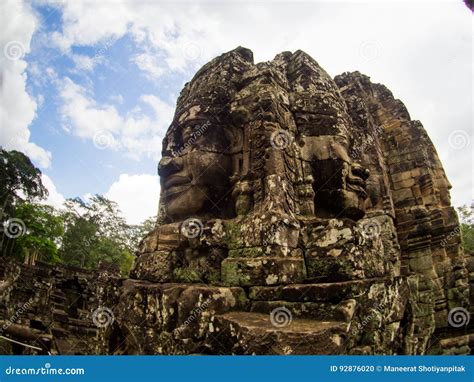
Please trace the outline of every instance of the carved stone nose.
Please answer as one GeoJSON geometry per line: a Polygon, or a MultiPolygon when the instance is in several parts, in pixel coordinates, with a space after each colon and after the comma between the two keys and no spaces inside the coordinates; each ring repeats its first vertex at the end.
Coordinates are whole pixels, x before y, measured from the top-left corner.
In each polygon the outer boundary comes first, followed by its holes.
{"type": "Polygon", "coordinates": [[[354,175],[358,176],[364,180],[367,180],[369,177],[370,173],[369,169],[365,168],[361,165],[357,163],[353,163],[351,167],[352,173],[354,175]]]}
{"type": "Polygon", "coordinates": [[[161,177],[166,177],[181,170],[183,166],[182,159],[183,158],[177,157],[175,157],[177,158],[165,156],[167,157],[162,157],[158,165],[158,175],[161,177]]]}

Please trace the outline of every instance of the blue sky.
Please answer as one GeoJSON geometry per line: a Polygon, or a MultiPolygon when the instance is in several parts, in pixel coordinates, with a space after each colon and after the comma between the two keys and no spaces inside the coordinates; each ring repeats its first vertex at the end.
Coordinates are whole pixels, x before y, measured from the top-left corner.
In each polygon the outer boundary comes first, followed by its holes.
{"type": "Polygon", "coordinates": [[[27,153],[45,174],[44,180],[50,191],[50,203],[59,205],[64,198],[101,193],[117,201],[129,222],[136,223],[156,213],[159,191],[156,168],[160,155],[162,138],[171,120],[176,99],[185,82],[190,80],[197,69],[216,55],[242,45],[253,49],[256,62],[271,59],[280,51],[302,49],[308,52],[333,76],[344,71],[358,70],[372,77],[373,81],[385,84],[405,103],[413,118],[421,120],[437,148],[453,187],[453,205],[468,204],[472,201],[472,14],[460,1],[430,2],[306,2],[296,7],[293,2],[235,2],[223,4],[212,2],[169,3],[146,1],[68,1],[64,2],[5,0],[0,6],[0,42],[3,48],[0,66],[3,75],[0,144],[10,149],[20,149],[27,153]]]}

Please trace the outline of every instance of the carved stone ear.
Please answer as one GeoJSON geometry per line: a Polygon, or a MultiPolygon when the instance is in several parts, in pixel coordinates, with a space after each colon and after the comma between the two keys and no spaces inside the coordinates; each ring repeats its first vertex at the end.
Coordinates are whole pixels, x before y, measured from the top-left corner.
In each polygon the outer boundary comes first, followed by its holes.
{"type": "Polygon", "coordinates": [[[234,154],[242,151],[243,147],[243,131],[240,127],[226,127],[223,129],[226,139],[229,144],[227,152],[229,154],[234,154]]]}

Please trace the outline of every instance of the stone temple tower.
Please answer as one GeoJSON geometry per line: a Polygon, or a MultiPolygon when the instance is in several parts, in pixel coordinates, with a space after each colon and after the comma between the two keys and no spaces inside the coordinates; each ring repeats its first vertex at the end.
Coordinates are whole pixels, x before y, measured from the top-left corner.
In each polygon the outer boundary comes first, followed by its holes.
{"type": "Polygon", "coordinates": [[[465,262],[458,235],[453,235],[459,224],[450,203],[449,184],[437,154],[420,121],[412,121],[405,107],[385,86],[371,83],[368,77],[355,71],[331,78],[311,57],[302,51],[279,53],[273,61],[254,64],[252,51],[240,47],[209,62],[185,86],[177,102],[176,112],[163,143],[163,156],[158,167],[161,183],[160,210],[156,228],[144,239],[122,301],[125,321],[136,314],[132,300],[140,295],[140,315],[156,314],[155,322],[137,327],[126,325],[140,339],[152,333],[153,340],[137,351],[184,353],[192,352],[263,354],[297,353],[418,354],[442,352],[447,343],[467,345],[464,331],[450,326],[449,313],[468,306],[469,292],[465,262]],[[153,308],[148,305],[150,298],[159,300],[153,308]],[[433,344],[433,337],[447,339],[433,344]]]}

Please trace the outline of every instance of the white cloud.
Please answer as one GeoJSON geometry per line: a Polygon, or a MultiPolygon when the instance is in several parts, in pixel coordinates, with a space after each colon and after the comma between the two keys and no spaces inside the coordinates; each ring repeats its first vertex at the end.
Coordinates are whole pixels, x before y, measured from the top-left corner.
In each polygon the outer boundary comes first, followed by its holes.
{"type": "Polygon", "coordinates": [[[112,103],[121,104],[123,104],[124,100],[123,96],[119,94],[115,95],[111,95],[109,98],[112,103]]]}
{"type": "Polygon", "coordinates": [[[63,33],[54,32],[51,37],[53,42],[65,53],[69,52],[72,45],[94,45],[108,38],[116,36],[122,36],[127,30],[128,19],[132,16],[128,12],[126,4],[119,1],[96,2],[84,1],[78,1],[59,3],[55,0],[52,0],[50,5],[62,8],[63,29],[63,33]]]}
{"type": "Polygon", "coordinates": [[[110,188],[104,196],[109,199],[117,202],[126,219],[129,224],[139,224],[149,217],[157,215],[160,190],[158,177],[153,175],[143,174],[135,175],[121,174],[118,180],[112,184],[110,188]]]}
{"type": "Polygon", "coordinates": [[[155,80],[162,76],[166,70],[160,64],[157,58],[153,55],[149,53],[142,53],[136,55],[132,57],[132,61],[137,65],[139,69],[143,71],[148,78],[155,80]]]}
{"type": "Polygon", "coordinates": [[[62,208],[63,203],[65,199],[63,195],[57,191],[56,187],[51,178],[45,174],[42,174],[42,182],[44,186],[45,186],[49,193],[48,198],[43,201],[42,202],[42,203],[50,205],[58,209],[62,208]]]}
{"type": "Polygon", "coordinates": [[[140,99],[140,104],[123,116],[118,111],[114,105],[108,104],[98,104],[85,88],[75,83],[69,77],[58,82],[59,94],[63,103],[60,109],[61,116],[67,125],[65,130],[71,132],[78,137],[92,140],[98,149],[123,149],[127,155],[134,159],[139,159],[144,155],[150,157],[154,160],[158,160],[161,150],[161,142],[168,126],[172,119],[174,108],[154,95],[143,95],[140,99]],[[149,105],[153,111],[153,116],[148,116],[142,106],[149,105]]]}
{"type": "Polygon", "coordinates": [[[97,64],[101,62],[101,57],[92,57],[84,55],[78,54],[72,54],[70,55],[75,65],[75,70],[80,71],[92,72],[97,64]]]}
{"type": "Polygon", "coordinates": [[[15,149],[24,152],[42,167],[48,167],[51,162],[51,153],[30,141],[30,135],[29,126],[36,116],[37,104],[26,88],[27,76],[26,72],[27,64],[23,57],[30,52],[31,38],[38,25],[37,20],[29,5],[19,1],[12,0],[0,2],[0,87],[0,144],[7,149],[15,149]]]}

